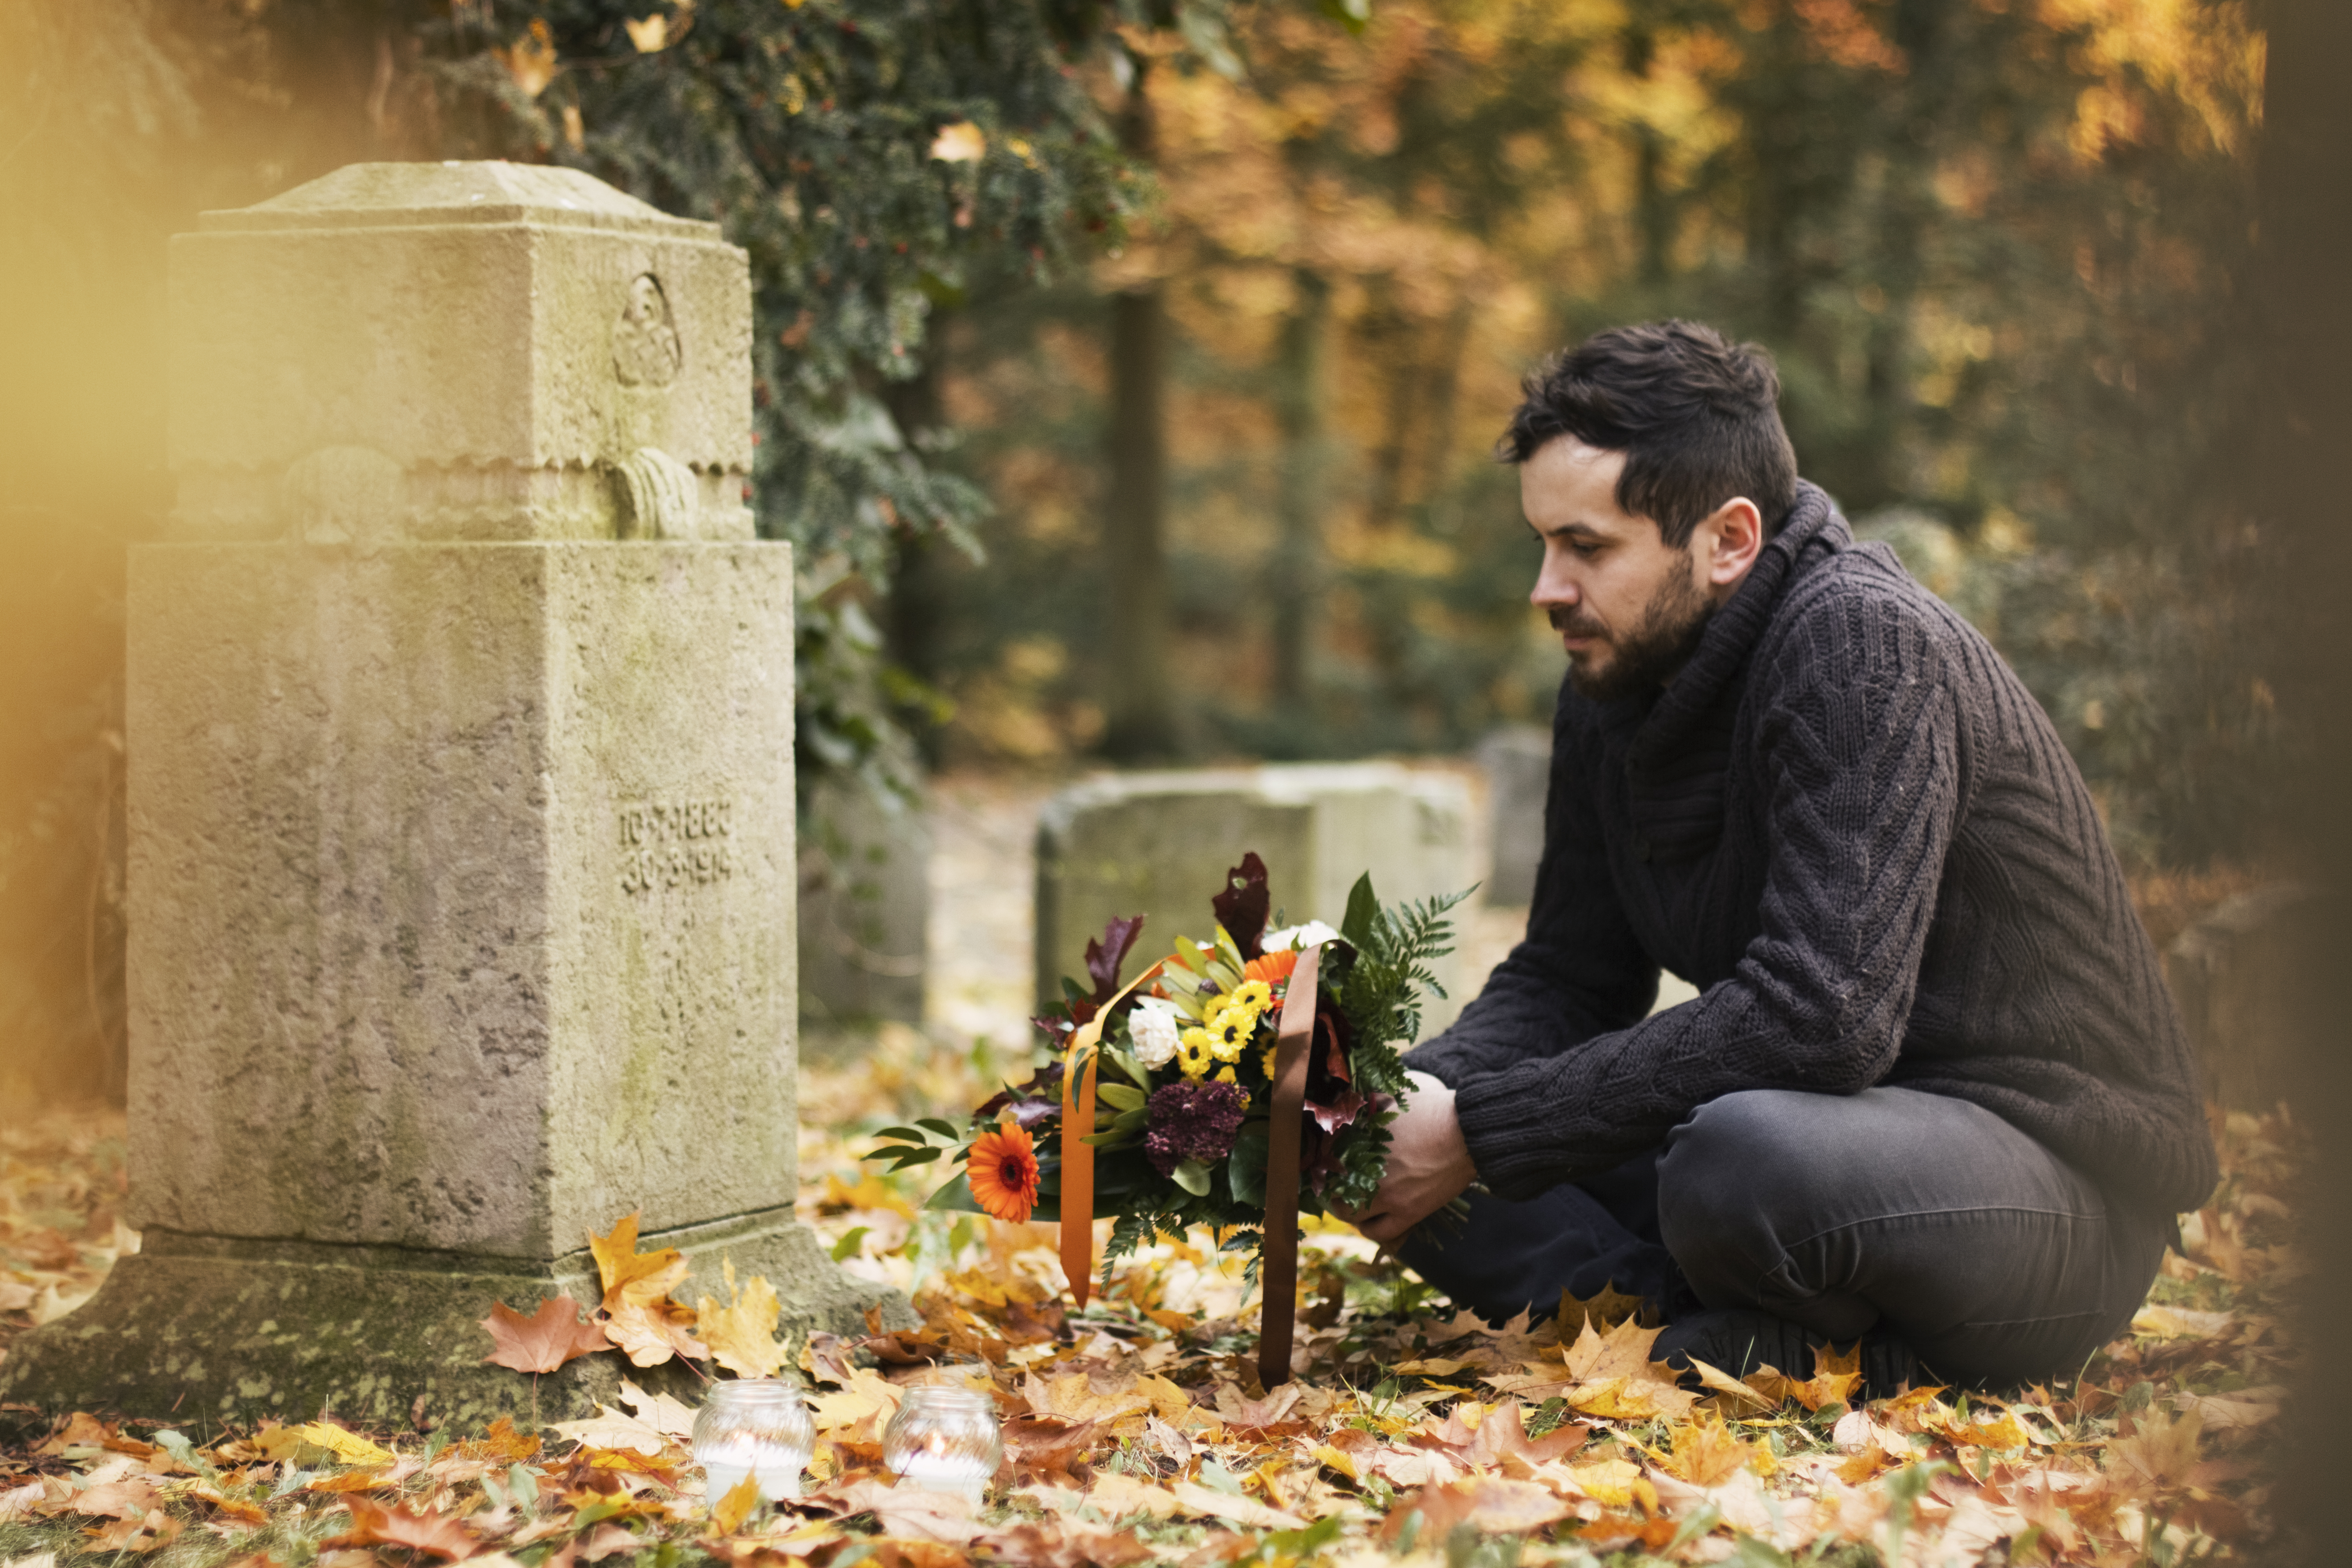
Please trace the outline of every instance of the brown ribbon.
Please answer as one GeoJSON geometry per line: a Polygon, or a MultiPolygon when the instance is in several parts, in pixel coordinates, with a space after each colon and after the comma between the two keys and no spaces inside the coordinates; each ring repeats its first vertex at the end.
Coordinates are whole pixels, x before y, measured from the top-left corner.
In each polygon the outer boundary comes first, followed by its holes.
{"type": "Polygon", "coordinates": [[[1061,1122],[1060,1256],[1076,1304],[1083,1310],[1091,1296],[1095,1146],[1082,1140],[1095,1130],[1099,1038],[1114,1009],[1128,995],[1160,973],[1166,960],[1153,964],[1095,1012],[1091,1019],[1073,1031],[1066,1064],[1061,1122]],[[1083,1057],[1083,1083],[1078,1082],[1083,1057]]]}
{"type": "Polygon", "coordinates": [[[1269,1124],[1270,1145],[1265,1176],[1261,1282],[1263,1289],[1259,1375],[1262,1386],[1268,1390],[1289,1381],[1297,1301],[1299,1172],[1305,1096],[1317,1014],[1319,946],[1301,951],[1291,976],[1279,1024],[1269,1124]]]}

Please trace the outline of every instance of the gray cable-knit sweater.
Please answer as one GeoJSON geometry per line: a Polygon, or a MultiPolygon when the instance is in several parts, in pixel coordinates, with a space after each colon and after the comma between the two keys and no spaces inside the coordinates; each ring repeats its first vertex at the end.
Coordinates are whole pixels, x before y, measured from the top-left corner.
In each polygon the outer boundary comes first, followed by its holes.
{"type": "Polygon", "coordinates": [[[1450,1085],[1479,1177],[1510,1199],[1615,1166],[1657,1143],[1698,1105],[1727,1092],[1769,1086],[1841,1094],[1885,1083],[1948,1094],[1992,1110],[2087,1175],[2125,1207],[2154,1216],[2199,1205],[2217,1181],[2189,1044],[2084,784],[2044,713],[1985,638],[1906,574],[1885,545],[1858,544],[1822,491],[1802,485],[1796,507],[1663,695],[1599,706],[1564,687],[1556,716],[1544,852],[1526,937],[1451,1028],[1407,1058],[1450,1085]],[[1648,1018],[1662,965],[1699,988],[1698,998],[1648,1018]]]}

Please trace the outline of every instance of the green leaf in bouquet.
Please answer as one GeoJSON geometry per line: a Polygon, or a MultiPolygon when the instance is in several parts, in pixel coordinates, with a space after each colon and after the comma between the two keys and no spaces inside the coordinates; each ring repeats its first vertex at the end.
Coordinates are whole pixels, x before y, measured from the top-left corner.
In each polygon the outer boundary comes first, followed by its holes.
{"type": "Polygon", "coordinates": [[[1360,951],[1370,944],[1381,908],[1368,871],[1360,876],[1350,892],[1340,929],[1340,936],[1360,951]]]}
{"type": "Polygon", "coordinates": [[[1264,1207],[1265,1173],[1270,1149],[1270,1138],[1267,1123],[1261,1121],[1244,1124],[1228,1158],[1228,1181],[1234,1201],[1255,1207],[1264,1207]]]}
{"type": "Polygon", "coordinates": [[[917,1126],[934,1132],[951,1142],[959,1141],[961,1135],[953,1124],[941,1118],[923,1118],[917,1123],[917,1126]]]}
{"type": "Polygon", "coordinates": [[[1105,1052],[1118,1068],[1137,1085],[1148,1092],[1153,1087],[1149,1072],[1130,1053],[1114,1047],[1105,1046],[1105,1052]]]}
{"type": "Polygon", "coordinates": [[[890,1168],[894,1172],[911,1166],[938,1160],[945,1151],[939,1145],[929,1145],[902,1150],[898,1155],[896,1162],[890,1168]]]}
{"type": "Polygon", "coordinates": [[[1179,1186],[1196,1197],[1205,1197],[1209,1190],[1211,1178],[1208,1169],[1196,1160],[1188,1158],[1179,1164],[1171,1174],[1172,1178],[1179,1186]]]}
{"type": "Polygon", "coordinates": [[[960,1175],[935,1191],[923,1206],[928,1210],[985,1213],[971,1194],[967,1175],[960,1175]]]}
{"type": "Polygon", "coordinates": [[[1124,1112],[1142,1110],[1146,1104],[1146,1097],[1141,1089],[1129,1085],[1098,1081],[1097,1088],[1097,1096],[1101,1101],[1124,1112]]]}
{"type": "Polygon", "coordinates": [[[881,1130],[873,1135],[878,1140],[894,1140],[919,1145],[929,1141],[924,1134],[912,1127],[892,1126],[881,1130]]]}

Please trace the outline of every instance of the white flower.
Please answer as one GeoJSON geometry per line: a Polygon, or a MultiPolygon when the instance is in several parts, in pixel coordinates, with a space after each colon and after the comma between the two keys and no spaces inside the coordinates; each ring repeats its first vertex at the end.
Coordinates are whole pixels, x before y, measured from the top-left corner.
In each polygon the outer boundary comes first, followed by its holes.
{"type": "Polygon", "coordinates": [[[1129,1017],[1129,1030],[1133,1056],[1147,1070],[1157,1070],[1172,1061],[1180,1047],[1180,1018],[1172,1002],[1157,997],[1141,998],[1129,1017]]]}
{"type": "Polygon", "coordinates": [[[1340,935],[1336,929],[1318,920],[1312,920],[1302,925],[1286,928],[1270,934],[1261,941],[1261,951],[1306,950],[1337,939],[1340,935]]]}

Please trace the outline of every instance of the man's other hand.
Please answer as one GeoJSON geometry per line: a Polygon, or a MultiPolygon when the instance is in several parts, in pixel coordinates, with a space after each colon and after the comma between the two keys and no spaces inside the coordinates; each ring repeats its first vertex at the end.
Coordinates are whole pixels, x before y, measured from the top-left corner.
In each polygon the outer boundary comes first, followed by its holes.
{"type": "Polygon", "coordinates": [[[1409,1075],[1413,1086],[1402,1111],[1390,1126],[1391,1142],[1383,1178],[1375,1197],[1364,1210],[1340,1213],[1367,1236],[1384,1245],[1392,1245],[1417,1223],[1443,1207],[1475,1181],[1476,1173],[1456,1117],[1454,1091],[1431,1074],[1412,1071],[1409,1075]]]}

